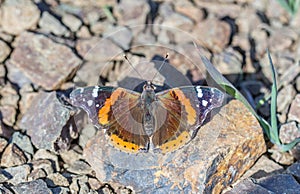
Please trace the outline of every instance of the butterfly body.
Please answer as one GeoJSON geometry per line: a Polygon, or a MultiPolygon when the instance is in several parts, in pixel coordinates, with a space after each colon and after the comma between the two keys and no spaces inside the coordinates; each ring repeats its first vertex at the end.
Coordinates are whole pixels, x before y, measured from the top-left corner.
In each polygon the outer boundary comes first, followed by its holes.
{"type": "Polygon", "coordinates": [[[144,85],[142,94],[140,93],[122,88],[106,87],[102,87],[96,86],[76,89],[70,94],[70,98],[73,105],[84,109],[95,126],[100,129],[105,129],[110,142],[113,146],[123,151],[133,153],[150,150],[159,151],[163,153],[173,151],[181,147],[190,141],[195,135],[203,123],[208,113],[213,109],[222,105],[224,94],[219,90],[215,88],[199,86],[189,86],[174,88],[156,93],[154,85],[148,81],[144,85]]]}

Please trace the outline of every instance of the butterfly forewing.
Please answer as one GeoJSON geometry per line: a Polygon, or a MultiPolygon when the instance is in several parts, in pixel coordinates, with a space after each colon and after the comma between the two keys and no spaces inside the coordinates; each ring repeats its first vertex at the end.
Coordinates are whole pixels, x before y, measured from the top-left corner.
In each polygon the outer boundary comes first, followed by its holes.
{"type": "Polygon", "coordinates": [[[184,145],[193,138],[194,135],[202,124],[206,117],[207,113],[211,111],[214,108],[221,106],[223,101],[223,93],[219,90],[215,88],[207,87],[195,86],[188,86],[186,87],[174,88],[169,90],[158,93],[157,96],[159,103],[155,117],[157,124],[158,128],[156,128],[152,138],[152,142],[156,148],[160,148],[163,153],[174,150],[184,145]],[[165,121],[161,121],[161,113],[164,108],[166,115],[165,121]]]}
{"type": "Polygon", "coordinates": [[[149,138],[143,129],[142,120],[143,111],[140,105],[140,94],[123,88],[103,87],[99,87],[94,87],[80,88],[73,91],[70,96],[71,101],[73,105],[83,108],[88,114],[94,125],[100,128],[105,128],[112,144],[116,147],[127,152],[137,152],[140,150],[148,148],[149,138]]]}

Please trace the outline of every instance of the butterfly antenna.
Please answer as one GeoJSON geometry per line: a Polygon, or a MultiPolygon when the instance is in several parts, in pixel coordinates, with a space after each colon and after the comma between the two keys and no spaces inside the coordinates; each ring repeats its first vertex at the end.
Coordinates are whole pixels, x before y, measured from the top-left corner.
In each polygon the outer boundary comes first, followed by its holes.
{"type": "Polygon", "coordinates": [[[156,73],[153,77],[151,81],[152,83],[153,81],[158,74],[160,72],[162,68],[165,64],[165,63],[168,58],[169,54],[167,52],[166,55],[162,63],[156,73]]]}
{"type": "Polygon", "coordinates": [[[140,74],[129,60],[127,56],[125,54],[124,57],[125,59],[133,69],[139,76],[142,80],[143,78],[141,74],[140,74]]]}

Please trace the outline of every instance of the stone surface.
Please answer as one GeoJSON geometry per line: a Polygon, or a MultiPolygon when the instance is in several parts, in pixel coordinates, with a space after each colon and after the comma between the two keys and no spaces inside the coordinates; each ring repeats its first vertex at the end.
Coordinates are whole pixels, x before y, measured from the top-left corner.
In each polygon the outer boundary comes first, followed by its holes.
{"type": "Polygon", "coordinates": [[[82,24],[81,20],[74,16],[70,14],[65,14],[64,16],[63,14],[62,21],[63,23],[70,28],[71,31],[75,32],[79,29],[82,24]]]}
{"type": "Polygon", "coordinates": [[[50,188],[52,192],[52,193],[57,194],[69,194],[70,193],[70,189],[65,187],[53,187],[55,188],[50,188]]]}
{"type": "Polygon", "coordinates": [[[8,143],[6,139],[0,137],[0,153],[2,153],[4,149],[7,145],[8,143]]]}
{"type": "Polygon", "coordinates": [[[13,129],[9,127],[5,126],[1,120],[0,118],[0,136],[8,139],[10,138],[13,132],[13,129]]]}
{"type": "Polygon", "coordinates": [[[258,179],[269,175],[273,175],[281,173],[284,171],[284,168],[277,163],[270,159],[266,156],[263,155],[263,156],[259,158],[256,162],[241,178],[241,179],[252,178],[258,179]]]}
{"type": "Polygon", "coordinates": [[[133,35],[130,29],[126,27],[121,27],[109,26],[104,32],[104,38],[107,38],[111,40],[120,47],[124,50],[126,50],[130,49],[130,44],[133,38],[133,35]]]}
{"type": "Polygon", "coordinates": [[[14,144],[9,144],[4,151],[1,158],[1,166],[6,167],[10,167],[20,165],[26,163],[27,161],[26,157],[20,148],[14,144]]]}
{"type": "Polygon", "coordinates": [[[12,190],[17,193],[20,194],[27,194],[32,192],[33,190],[35,194],[52,194],[51,190],[49,189],[44,181],[40,179],[39,179],[34,181],[23,183],[21,183],[17,185],[12,187],[12,190]]]}
{"type": "Polygon", "coordinates": [[[26,164],[27,165],[22,165],[14,167],[7,168],[4,170],[7,175],[9,176],[9,180],[6,182],[12,183],[10,184],[16,185],[20,183],[28,181],[27,180],[27,178],[30,172],[30,166],[26,164]]]}
{"type": "Polygon", "coordinates": [[[15,108],[11,106],[5,105],[1,106],[0,107],[1,116],[3,117],[3,123],[4,123],[9,126],[13,126],[16,120],[15,121],[16,115],[17,113],[15,108]]]}
{"type": "Polygon", "coordinates": [[[31,176],[33,178],[39,176],[45,177],[46,176],[55,172],[56,170],[54,161],[50,159],[37,159],[39,160],[34,160],[31,162],[33,170],[31,176]],[[39,172],[39,170],[42,170],[44,173],[39,172]]]}
{"type": "Polygon", "coordinates": [[[3,41],[0,39],[0,63],[1,63],[7,58],[11,51],[10,47],[3,41]]]}
{"type": "Polygon", "coordinates": [[[62,186],[67,187],[69,186],[69,182],[68,182],[67,178],[62,175],[58,173],[53,173],[48,175],[46,180],[45,180],[47,184],[49,187],[53,187],[62,186]]]}
{"type": "Polygon", "coordinates": [[[28,0],[5,0],[0,10],[2,14],[1,15],[0,26],[2,26],[3,30],[8,33],[10,34],[17,35],[24,31],[28,29],[35,29],[38,21],[40,17],[40,12],[38,8],[32,1],[28,0]]]}
{"type": "Polygon", "coordinates": [[[51,163],[52,168],[48,170],[51,170],[49,172],[47,170],[48,175],[49,173],[50,172],[57,171],[61,170],[60,169],[59,165],[58,156],[55,154],[47,150],[43,149],[39,149],[35,154],[33,158],[33,159],[37,160],[42,159],[42,161],[46,160],[45,163],[49,163],[48,161],[52,162],[51,163]]]}
{"type": "Polygon", "coordinates": [[[69,168],[67,168],[67,172],[68,171],[75,174],[83,175],[87,174],[92,175],[92,171],[93,171],[89,165],[85,162],[81,160],[76,160],[78,161],[73,162],[69,168]]]}
{"type": "Polygon", "coordinates": [[[124,153],[108,145],[102,130],[97,135],[89,141],[84,151],[84,156],[89,163],[96,172],[97,178],[102,182],[112,182],[127,186],[133,187],[136,192],[176,192],[219,192],[239,178],[243,173],[253,165],[256,160],[266,149],[261,129],[255,119],[240,102],[233,100],[222,108],[220,112],[213,117],[212,120],[202,127],[196,137],[186,146],[172,153],[161,155],[157,153],[141,153],[134,155],[124,153]]]}
{"type": "Polygon", "coordinates": [[[290,84],[285,87],[284,87],[278,92],[277,101],[277,111],[280,112],[281,112],[287,109],[291,103],[294,98],[296,94],[296,92],[293,86],[293,85],[290,84]]]}
{"type": "Polygon", "coordinates": [[[291,105],[290,110],[288,116],[288,120],[291,121],[298,121],[296,122],[300,123],[300,94],[297,94],[294,99],[291,105]]]}
{"type": "Polygon", "coordinates": [[[50,39],[42,35],[39,35],[27,32],[23,32],[18,38],[16,42],[16,47],[12,53],[11,57],[8,64],[12,63],[14,65],[24,73],[31,81],[47,90],[56,89],[68,78],[79,65],[81,61],[71,50],[71,49],[63,45],[54,42],[50,39]]]}
{"type": "Polygon", "coordinates": [[[77,86],[91,86],[98,85],[99,81],[99,75],[100,77],[105,67],[109,65],[109,63],[101,62],[85,62],[76,73],[76,75],[74,78],[74,82],[75,82],[77,86]]]}
{"type": "Polygon", "coordinates": [[[87,125],[82,129],[82,130],[79,137],[79,145],[84,148],[89,139],[91,139],[96,133],[96,128],[91,124],[87,125]]]}
{"type": "Polygon", "coordinates": [[[123,59],[123,56],[119,55],[123,53],[123,50],[120,48],[110,40],[106,38],[102,38],[94,37],[93,38],[85,39],[79,39],[76,44],[76,48],[79,54],[86,60],[96,62],[106,62],[113,59],[117,59],[115,57],[118,59],[123,59]]]}
{"type": "Polygon", "coordinates": [[[32,155],[34,154],[33,146],[32,145],[29,137],[20,133],[21,132],[15,132],[13,135],[11,141],[10,139],[10,143],[14,143],[15,144],[23,151],[28,153],[32,155]]]}
{"type": "Polygon", "coordinates": [[[271,192],[278,193],[285,193],[296,194],[298,193],[300,189],[300,185],[292,175],[284,174],[278,174],[280,175],[275,175],[273,176],[260,179],[257,182],[257,184],[265,188],[271,192]]]}
{"type": "Polygon", "coordinates": [[[41,18],[39,21],[39,25],[42,31],[48,33],[53,33],[53,34],[61,36],[62,35],[68,35],[68,31],[66,27],[61,24],[54,16],[49,13],[50,12],[44,11],[41,18]]]}
{"type": "Polygon", "coordinates": [[[150,7],[146,0],[135,1],[127,0],[122,0],[121,2],[114,7],[113,12],[114,15],[117,19],[119,24],[122,25],[130,26],[131,25],[142,24],[146,23],[147,14],[149,13],[150,9],[150,7]]]}
{"type": "MultiPolygon", "coordinates": [[[[286,123],[282,125],[281,124],[280,131],[280,136],[279,136],[282,143],[286,143],[284,144],[290,143],[297,138],[299,138],[300,136],[300,131],[298,127],[296,122],[294,121],[286,123]]],[[[289,153],[291,153],[293,157],[297,159],[298,161],[300,158],[300,145],[298,144],[296,144],[290,151],[289,149],[289,153]]]]}
{"type": "Polygon", "coordinates": [[[2,185],[0,185],[0,192],[6,194],[13,194],[13,193],[10,189],[10,187],[2,185]]]}
{"type": "Polygon", "coordinates": [[[231,31],[229,24],[223,21],[222,21],[215,19],[207,19],[202,22],[198,23],[193,32],[193,35],[199,40],[198,44],[208,48],[217,53],[222,51],[226,46],[229,43],[231,31]],[[211,26],[208,29],[207,26],[211,26]],[[218,36],[218,39],[214,38],[218,36]]]}
{"type": "Polygon", "coordinates": [[[158,14],[159,12],[159,17],[156,17],[155,22],[153,28],[154,28],[154,32],[157,36],[158,38],[158,42],[165,44],[184,43],[191,42],[192,38],[189,32],[191,32],[194,26],[193,21],[189,18],[172,10],[172,6],[169,2],[162,3],[159,7],[158,14]]]}
{"type": "Polygon", "coordinates": [[[299,93],[300,91],[300,76],[298,76],[296,80],[296,88],[299,93]]]}
{"type": "Polygon", "coordinates": [[[41,92],[34,98],[34,102],[26,113],[23,117],[20,123],[20,128],[26,129],[27,133],[31,138],[33,145],[40,149],[45,149],[54,150],[54,146],[56,141],[60,138],[63,128],[67,123],[70,117],[70,110],[66,108],[63,104],[60,103],[56,96],[56,92],[47,93],[41,92]]]}

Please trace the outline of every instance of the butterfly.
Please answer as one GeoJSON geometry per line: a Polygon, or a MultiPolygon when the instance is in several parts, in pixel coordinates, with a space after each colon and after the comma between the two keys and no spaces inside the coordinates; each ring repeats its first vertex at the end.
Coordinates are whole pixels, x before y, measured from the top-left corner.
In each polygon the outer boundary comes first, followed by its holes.
{"type": "Polygon", "coordinates": [[[154,84],[150,81],[146,81],[143,87],[142,93],[137,92],[120,87],[96,86],[75,89],[70,95],[71,102],[73,105],[81,108],[87,112],[90,119],[95,126],[100,129],[104,129],[109,141],[111,145],[125,152],[133,153],[144,152],[151,150],[158,151],[162,153],[171,152],[182,147],[194,138],[197,132],[202,125],[208,113],[213,109],[221,106],[225,95],[217,88],[201,86],[186,86],[173,88],[156,93],[154,84]]]}

